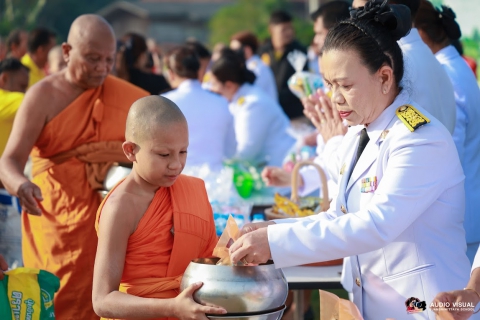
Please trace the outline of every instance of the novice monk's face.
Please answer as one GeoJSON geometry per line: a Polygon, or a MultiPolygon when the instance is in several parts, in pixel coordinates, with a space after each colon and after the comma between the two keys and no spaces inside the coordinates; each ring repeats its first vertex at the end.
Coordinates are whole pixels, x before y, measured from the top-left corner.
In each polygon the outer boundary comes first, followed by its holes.
{"type": "Polygon", "coordinates": [[[185,121],[171,123],[165,126],[153,129],[148,139],[146,139],[137,146],[138,151],[135,155],[135,170],[144,180],[153,185],[167,187],[171,186],[179,176],[185,166],[187,154],[187,148],[189,143],[188,136],[188,129],[185,121]]]}

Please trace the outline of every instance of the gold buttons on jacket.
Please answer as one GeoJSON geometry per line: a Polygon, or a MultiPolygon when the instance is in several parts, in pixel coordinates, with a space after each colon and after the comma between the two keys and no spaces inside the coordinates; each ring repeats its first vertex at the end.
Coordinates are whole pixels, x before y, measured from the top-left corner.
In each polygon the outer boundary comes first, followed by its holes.
{"type": "Polygon", "coordinates": [[[344,215],[345,213],[346,215],[347,211],[344,205],[341,205],[340,209],[344,215]]]}
{"type": "Polygon", "coordinates": [[[360,278],[357,277],[355,280],[356,285],[359,287],[361,286],[360,278]]]}

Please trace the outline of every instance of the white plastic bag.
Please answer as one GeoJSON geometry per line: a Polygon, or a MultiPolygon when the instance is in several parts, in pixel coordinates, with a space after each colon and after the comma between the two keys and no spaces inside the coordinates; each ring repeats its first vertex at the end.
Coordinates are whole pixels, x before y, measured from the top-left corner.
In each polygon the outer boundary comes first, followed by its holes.
{"type": "Polygon", "coordinates": [[[2,254],[6,260],[10,268],[12,269],[23,266],[22,257],[21,234],[21,207],[18,198],[10,195],[4,189],[0,189],[0,254],[2,254]]]}

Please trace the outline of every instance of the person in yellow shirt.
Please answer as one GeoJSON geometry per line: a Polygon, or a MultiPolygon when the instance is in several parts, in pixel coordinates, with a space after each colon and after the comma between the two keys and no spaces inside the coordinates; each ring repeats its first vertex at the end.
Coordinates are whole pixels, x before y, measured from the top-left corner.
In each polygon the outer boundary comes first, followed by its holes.
{"type": "Polygon", "coordinates": [[[29,87],[42,79],[46,76],[44,69],[48,61],[48,52],[54,47],[56,42],[55,38],[56,36],[54,32],[44,28],[36,28],[30,32],[28,37],[27,52],[21,59],[22,64],[30,69],[30,78],[28,86],[29,87]]]}
{"type": "Polygon", "coordinates": [[[18,60],[14,58],[8,58],[0,62],[0,156],[2,155],[12,128],[14,118],[19,106],[22,101],[29,82],[29,69],[18,60]]]}

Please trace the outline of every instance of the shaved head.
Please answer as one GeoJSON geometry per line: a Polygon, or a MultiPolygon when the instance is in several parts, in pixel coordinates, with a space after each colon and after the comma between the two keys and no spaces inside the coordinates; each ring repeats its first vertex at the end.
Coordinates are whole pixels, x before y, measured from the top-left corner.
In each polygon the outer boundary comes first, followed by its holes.
{"type": "Polygon", "coordinates": [[[75,85],[85,89],[95,88],[103,84],[104,80],[109,74],[113,66],[116,52],[116,41],[114,33],[108,22],[103,18],[97,15],[91,14],[82,15],[75,19],[70,28],[67,43],[62,44],[63,55],[67,64],[66,73],[67,71],[69,81],[75,85]]]}
{"type": "Polygon", "coordinates": [[[104,41],[111,41],[115,42],[115,37],[114,32],[112,28],[108,22],[102,17],[98,15],[92,14],[86,14],[82,15],[75,19],[70,28],[68,36],[68,43],[72,45],[78,44],[78,40],[82,42],[87,41],[91,38],[100,38],[104,41]]]}
{"type": "Polygon", "coordinates": [[[163,128],[173,123],[184,122],[186,125],[186,118],[176,104],[167,98],[160,96],[152,95],[140,99],[133,103],[129,111],[127,118],[125,136],[127,140],[132,141],[136,143],[140,143],[146,139],[151,138],[155,131],[154,129],[163,128]]]}

